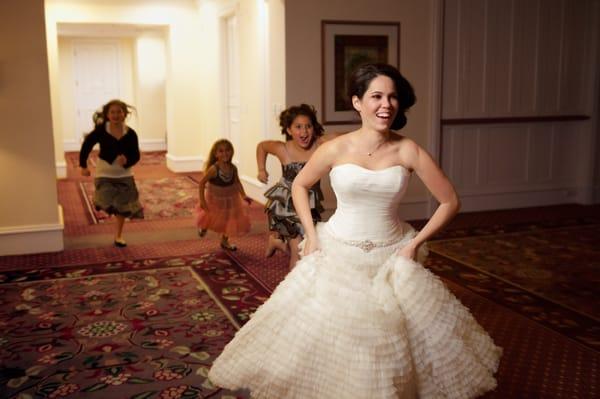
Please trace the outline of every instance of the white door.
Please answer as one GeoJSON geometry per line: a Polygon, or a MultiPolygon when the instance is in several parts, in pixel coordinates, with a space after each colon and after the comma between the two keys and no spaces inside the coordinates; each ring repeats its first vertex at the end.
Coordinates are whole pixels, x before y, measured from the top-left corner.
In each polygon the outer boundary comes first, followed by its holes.
{"type": "Polygon", "coordinates": [[[237,17],[233,15],[226,18],[226,59],[227,101],[226,105],[227,129],[228,137],[235,148],[239,148],[240,132],[240,80],[239,57],[238,32],[237,17]]]}
{"type": "Polygon", "coordinates": [[[101,42],[82,42],[74,44],[75,109],[76,123],[75,139],[81,141],[84,135],[93,129],[92,114],[111,99],[119,98],[120,92],[118,41],[103,41],[101,42]]]}

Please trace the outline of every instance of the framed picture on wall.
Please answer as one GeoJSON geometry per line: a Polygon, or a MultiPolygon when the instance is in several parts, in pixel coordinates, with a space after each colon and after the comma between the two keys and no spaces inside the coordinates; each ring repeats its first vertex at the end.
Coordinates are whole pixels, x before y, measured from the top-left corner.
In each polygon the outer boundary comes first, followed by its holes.
{"type": "Polygon", "coordinates": [[[347,96],[347,79],[349,75],[358,65],[369,62],[383,62],[399,67],[400,37],[400,24],[391,22],[340,21],[323,20],[321,26],[322,52],[322,94],[323,124],[358,124],[359,119],[347,96]]]}

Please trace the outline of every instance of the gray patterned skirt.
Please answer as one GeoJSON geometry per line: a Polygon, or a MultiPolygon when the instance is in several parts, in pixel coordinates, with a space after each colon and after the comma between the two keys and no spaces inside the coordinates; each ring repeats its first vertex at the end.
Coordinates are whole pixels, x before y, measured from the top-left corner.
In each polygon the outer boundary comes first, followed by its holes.
{"type": "Polygon", "coordinates": [[[143,209],[139,199],[139,194],[133,176],[117,178],[98,177],[94,179],[95,188],[94,199],[94,205],[97,210],[102,210],[107,213],[113,215],[119,215],[128,218],[144,218],[143,209]]]}

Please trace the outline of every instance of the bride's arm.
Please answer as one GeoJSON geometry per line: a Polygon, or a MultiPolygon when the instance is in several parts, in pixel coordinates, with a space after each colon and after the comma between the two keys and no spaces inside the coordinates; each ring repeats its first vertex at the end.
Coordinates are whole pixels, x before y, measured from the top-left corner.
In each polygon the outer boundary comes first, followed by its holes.
{"type": "Polygon", "coordinates": [[[335,150],[335,146],[333,142],[327,142],[320,146],[313,154],[307,163],[295,178],[292,185],[292,198],[295,210],[304,228],[306,241],[304,248],[303,255],[306,255],[318,249],[315,226],[314,227],[309,201],[309,189],[323,176],[330,170],[333,164],[335,150]]]}
{"type": "Polygon", "coordinates": [[[434,197],[440,204],[427,223],[407,246],[399,251],[399,254],[414,259],[419,246],[425,242],[446,225],[456,214],[460,208],[460,202],[456,192],[452,184],[429,154],[415,143],[410,141],[407,146],[405,154],[409,165],[419,177],[434,197]]]}

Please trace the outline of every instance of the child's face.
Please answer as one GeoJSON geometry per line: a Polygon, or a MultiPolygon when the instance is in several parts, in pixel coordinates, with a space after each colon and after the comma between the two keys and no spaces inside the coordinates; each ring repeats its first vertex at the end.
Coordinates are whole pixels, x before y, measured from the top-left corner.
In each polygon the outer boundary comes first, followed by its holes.
{"type": "Polygon", "coordinates": [[[312,144],[314,133],[314,128],[309,117],[304,115],[298,115],[293,121],[290,127],[287,128],[287,133],[291,136],[295,143],[301,147],[301,148],[308,149],[312,144]]]}
{"type": "Polygon", "coordinates": [[[123,123],[125,119],[125,113],[121,107],[117,104],[114,104],[109,107],[108,114],[108,120],[112,123],[116,124],[123,123]]]}
{"type": "Polygon", "coordinates": [[[226,145],[219,145],[216,150],[216,151],[215,155],[217,160],[223,162],[230,162],[233,154],[233,150],[226,145]]]}

